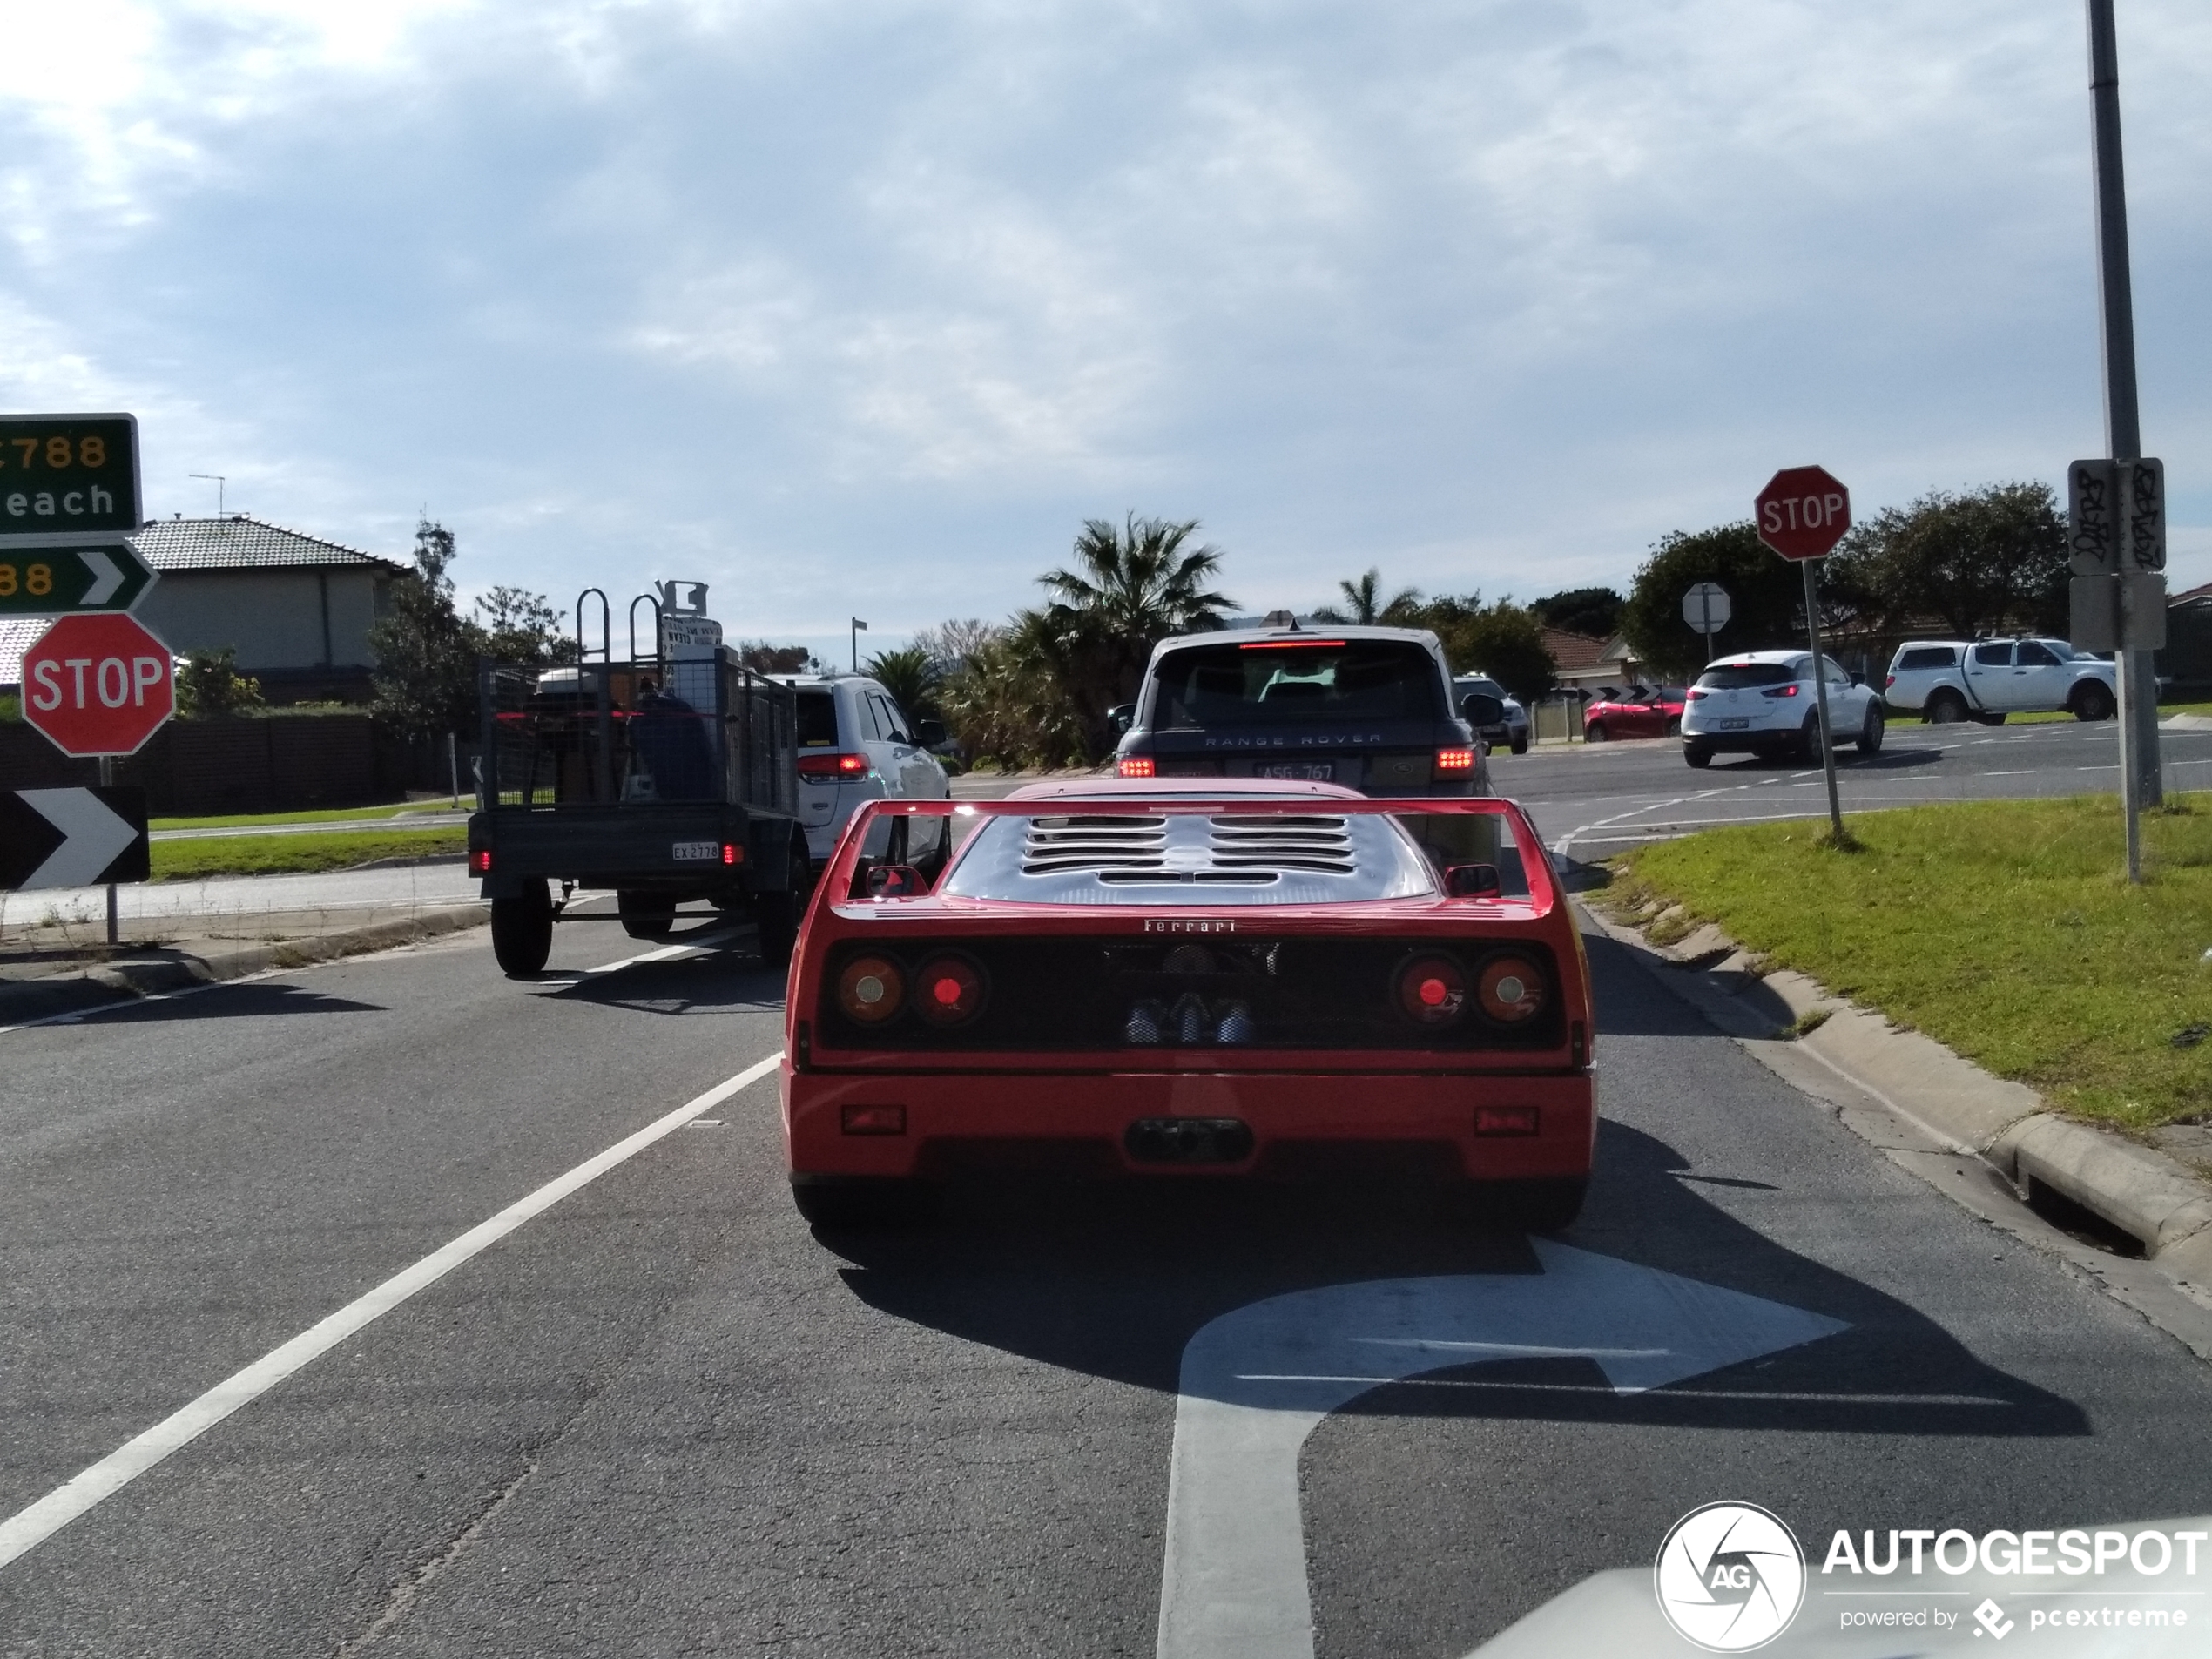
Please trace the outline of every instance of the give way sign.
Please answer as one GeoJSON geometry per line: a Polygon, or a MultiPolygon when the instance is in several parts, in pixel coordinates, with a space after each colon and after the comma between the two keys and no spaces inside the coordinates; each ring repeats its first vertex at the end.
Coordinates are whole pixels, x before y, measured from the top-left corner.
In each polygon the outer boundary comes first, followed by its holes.
{"type": "Polygon", "coordinates": [[[67,755],[80,757],[128,755],[139,750],[174,711],[173,660],[165,643],[128,615],[91,614],[68,616],[55,623],[23,656],[23,717],[67,755]]]}
{"type": "Polygon", "coordinates": [[[1786,469],[1777,473],[1755,500],[1755,523],[1759,540],[1786,559],[1800,561],[1826,557],[1851,526],[1847,489],[1820,466],[1786,469]]]}

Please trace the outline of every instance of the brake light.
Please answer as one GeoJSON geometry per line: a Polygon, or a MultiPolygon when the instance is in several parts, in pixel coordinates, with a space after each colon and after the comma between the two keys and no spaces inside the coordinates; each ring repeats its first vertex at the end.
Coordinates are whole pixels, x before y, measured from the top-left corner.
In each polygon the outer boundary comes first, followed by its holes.
{"type": "Polygon", "coordinates": [[[1686,701],[1698,700],[1708,695],[1705,691],[1693,688],[1686,691],[1685,698],[1686,701]]]}
{"type": "Polygon", "coordinates": [[[1532,1105],[1519,1106],[1480,1106],[1475,1109],[1474,1133],[1479,1136],[1533,1136],[1539,1132],[1539,1109],[1532,1105]]]}
{"type": "Polygon", "coordinates": [[[849,1135],[903,1135],[906,1131],[906,1108],[899,1104],[846,1104],[841,1109],[841,1125],[843,1132],[849,1135]]]}
{"type": "Polygon", "coordinates": [[[887,959],[871,954],[858,957],[846,966],[839,976],[837,989],[839,1005],[847,1016],[864,1024],[880,1024],[895,1016],[902,1006],[905,992],[905,978],[896,965],[887,959]]]}
{"type": "Polygon", "coordinates": [[[1897,676],[1893,673],[1888,673],[1885,678],[1885,689],[1894,685],[1897,676]]]}
{"type": "Polygon", "coordinates": [[[1794,682],[1787,685],[1763,690],[1762,695],[1770,698],[1797,698],[1800,692],[1800,686],[1794,682]]]}
{"type": "Polygon", "coordinates": [[[1150,755],[1133,755],[1120,758],[1117,762],[1117,773],[1122,778],[1148,779],[1156,776],[1156,761],[1150,755]]]}
{"type": "Polygon", "coordinates": [[[1243,650],[1306,650],[1324,648],[1342,648],[1348,643],[1342,639],[1297,638],[1246,643],[1238,647],[1243,650]]]}
{"type": "Polygon", "coordinates": [[[487,875],[491,872],[493,854],[490,849],[475,849],[469,853],[469,867],[472,873],[478,875],[487,875]]]}
{"type": "Polygon", "coordinates": [[[1483,1013],[1492,1020],[1508,1024],[1520,1024],[1534,1016],[1544,1006],[1544,982],[1541,974],[1530,963],[1519,956],[1506,955],[1494,958],[1484,965],[1478,980],[1477,993],[1483,1013]]]}
{"type": "Polygon", "coordinates": [[[867,776],[871,769],[867,754],[852,752],[801,754],[797,760],[798,774],[803,778],[824,780],[854,780],[867,776]]]}
{"type": "Polygon", "coordinates": [[[926,961],[916,974],[915,1010],[929,1023],[944,1028],[966,1023],[981,1013],[987,996],[982,975],[976,967],[960,956],[942,954],[926,961]]]}
{"type": "Polygon", "coordinates": [[[737,865],[743,860],[743,849],[735,844],[725,842],[721,848],[721,861],[725,867],[737,865]]]}
{"type": "Polygon", "coordinates": [[[1399,971],[1396,988],[1398,1003],[1404,1013],[1418,1024],[1433,1028],[1456,1024],[1465,1013],[1468,986],[1464,970],[1448,957],[1426,954],[1414,958],[1399,971]]]}
{"type": "Polygon", "coordinates": [[[1471,772],[1475,763],[1476,751],[1471,747],[1447,747],[1436,751],[1434,767],[1436,773],[1440,775],[1471,772]]]}

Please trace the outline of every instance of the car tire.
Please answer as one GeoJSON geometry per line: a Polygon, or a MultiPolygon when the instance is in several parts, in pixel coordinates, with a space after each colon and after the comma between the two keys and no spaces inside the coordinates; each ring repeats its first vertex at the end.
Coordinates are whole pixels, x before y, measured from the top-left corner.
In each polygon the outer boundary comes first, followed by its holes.
{"type": "Polygon", "coordinates": [[[1669,718],[1666,724],[1664,735],[1668,738],[1671,738],[1679,737],[1681,731],[1681,722],[1679,718],[1669,718]]]}
{"type": "Polygon", "coordinates": [[[1709,745],[1695,743],[1686,743],[1683,749],[1683,757],[1688,765],[1695,769],[1703,769],[1710,766],[1715,752],[1709,745]]]}
{"type": "Polygon", "coordinates": [[[1462,1182],[1456,1184],[1452,1206],[1467,1223],[1485,1231],[1551,1233],[1565,1230],[1577,1218],[1586,1199],[1587,1177],[1462,1182]]]}
{"type": "Polygon", "coordinates": [[[1809,712],[1794,742],[1792,752],[1796,757],[1809,764],[1818,764],[1822,759],[1821,732],[1819,714],[1817,708],[1809,712]]]}
{"type": "Polygon", "coordinates": [[[2085,680],[2076,686],[2069,700],[2069,708],[2078,721],[2093,722],[2113,718],[2116,711],[2116,699],[2112,691],[2096,680],[2085,680]]]}
{"type": "Polygon", "coordinates": [[[1584,737],[1586,743],[1602,743],[1608,740],[1608,733],[1602,722],[1594,722],[1586,726],[1584,737]]]}
{"type": "Polygon", "coordinates": [[[547,884],[542,879],[527,881],[521,894],[493,899],[490,908],[490,930],[496,961],[508,978],[531,978],[542,972],[549,958],[554,923],[554,912],[547,884]]]}
{"type": "Polygon", "coordinates": [[[1948,690],[1939,690],[1929,697],[1925,705],[1924,718],[1928,724],[1944,725],[1963,723],[1970,718],[1971,712],[1963,698],[1955,691],[1948,690]]]}
{"type": "Polygon", "coordinates": [[[1526,754],[1530,745],[1530,741],[1526,736],[1514,740],[1510,746],[1511,752],[1515,755],[1526,754]]]}
{"type": "Polygon", "coordinates": [[[812,1227],[860,1231],[913,1224],[928,1220],[931,1195],[921,1182],[896,1177],[857,1177],[847,1180],[791,1182],[792,1197],[799,1213],[812,1227]]]}
{"type": "Polygon", "coordinates": [[[663,939],[673,930],[675,921],[675,902],[664,895],[632,890],[617,891],[617,917],[626,934],[637,939],[663,939]]]}
{"type": "Polygon", "coordinates": [[[787,968],[796,945],[806,902],[813,884],[813,874],[803,840],[795,838],[789,853],[789,886],[781,891],[756,895],[752,912],[758,932],[759,948],[765,966],[779,970],[787,968]]]}
{"type": "Polygon", "coordinates": [[[1862,725],[1862,729],[1857,742],[1858,752],[1863,757],[1871,757],[1879,753],[1885,733],[1885,721],[1882,705],[1878,698],[1870,702],[1862,725]]]}

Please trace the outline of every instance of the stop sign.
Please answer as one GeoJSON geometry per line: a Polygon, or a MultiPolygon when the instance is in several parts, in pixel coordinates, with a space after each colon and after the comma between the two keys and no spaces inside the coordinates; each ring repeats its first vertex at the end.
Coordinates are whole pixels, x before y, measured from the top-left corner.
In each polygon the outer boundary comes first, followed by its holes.
{"type": "Polygon", "coordinates": [[[133,754],[172,715],[174,705],[172,656],[162,641],[127,614],[79,614],[58,619],[22,657],[24,718],[69,756],[85,757],[133,754]]]}
{"type": "Polygon", "coordinates": [[[1784,469],[1777,473],[1755,500],[1755,523],[1759,540],[1784,558],[1797,561],[1824,557],[1851,527],[1847,489],[1822,467],[1813,466],[1784,469]]]}

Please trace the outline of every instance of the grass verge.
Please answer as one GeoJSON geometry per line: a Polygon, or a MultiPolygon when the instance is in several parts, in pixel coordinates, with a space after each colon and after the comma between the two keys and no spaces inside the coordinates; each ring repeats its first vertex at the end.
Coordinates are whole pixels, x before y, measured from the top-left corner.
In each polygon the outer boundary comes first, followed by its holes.
{"type": "Polygon", "coordinates": [[[315,809],[283,813],[189,817],[165,817],[150,819],[150,828],[158,830],[279,826],[291,823],[373,821],[389,819],[402,812],[448,811],[446,799],[434,802],[408,802],[347,809],[315,809]]]}
{"type": "Polygon", "coordinates": [[[158,881],[233,875],[319,873],[351,867],[377,860],[461,854],[466,848],[466,831],[459,826],[417,831],[368,831],[207,839],[154,843],[151,848],[152,880],[158,881]]]}
{"type": "Polygon", "coordinates": [[[1600,903],[1632,919],[1679,905],[1670,921],[1712,921],[1743,946],[1939,1041],[1997,1075],[2025,1082],[2074,1115],[2138,1130],[2212,1111],[2212,796],[2177,797],[2143,819],[2147,882],[2133,889],[2123,880],[2121,810],[2112,796],[1949,805],[1852,816],[1853,847],[1821,846],[1807,824],[1764,824],[1710,831],[1627,854],[1600,903]]]}

